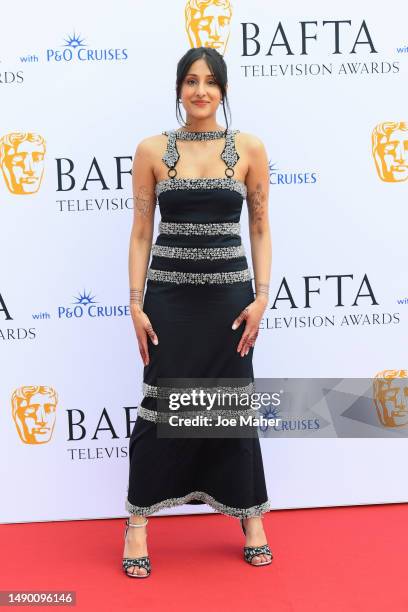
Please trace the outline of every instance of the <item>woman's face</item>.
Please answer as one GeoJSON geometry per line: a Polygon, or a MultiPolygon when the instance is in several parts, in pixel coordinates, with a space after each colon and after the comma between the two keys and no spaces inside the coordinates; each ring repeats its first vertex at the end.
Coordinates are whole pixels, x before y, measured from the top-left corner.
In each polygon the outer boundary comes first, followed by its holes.
{"type": "Polygon", "coordinates": [[[211,73],[209,68],[205,60],[201,58],[192,63],[182,83],[180,95],[182,103],[188,115],[195,118],[206,118],[215,114],[220,103],[221,97],[221,92],[219,87],[211,73]]]}

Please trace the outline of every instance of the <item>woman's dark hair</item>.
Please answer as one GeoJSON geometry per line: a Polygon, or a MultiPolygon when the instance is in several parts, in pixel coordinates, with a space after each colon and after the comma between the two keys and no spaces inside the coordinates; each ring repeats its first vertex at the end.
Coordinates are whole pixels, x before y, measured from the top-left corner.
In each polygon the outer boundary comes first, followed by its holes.
{"type": "Polygon", "coordinates": [[[188,50],[179,61],[177,65],[176,90],[176,116],[179,121],[184,121],[181,114],[180,103],[180,95],[183,82],[186,75],[192,63],[199,59],[204,59],[208,65],[209,69],[220,89],[222,98],[222,104],[226,126],[228,130],[228,121],[225,108],[227,106],[230,117],[231,113],[226,91],[227,79],[227,67],[222,55],[215,49],[207,47],[196,47],[188,50]]]}

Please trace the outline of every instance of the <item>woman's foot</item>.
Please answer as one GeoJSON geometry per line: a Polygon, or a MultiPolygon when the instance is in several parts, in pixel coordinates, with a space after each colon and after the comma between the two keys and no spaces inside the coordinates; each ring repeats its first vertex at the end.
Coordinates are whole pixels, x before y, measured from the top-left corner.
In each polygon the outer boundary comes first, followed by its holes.
{"type": "MultiPolygon", "coordinates": [[[[134,558],[143,557],[148,555],[147,544],[147,530],[146,526],[135,528],[129,527],[126,534],[123,558],[134,558]]],[[[142,567],[143,568],[132,566],[127,569],[128,574],[135,573],[133,574],[146,575],[148,571],[142,567]]],[[[134,515],[129,517],[129,523],[141,525],[146,521],[146,517],[134,515]]]]}
{"type": "MultiPolygon", "coordinates": [[[[261,546],[267,543],[266,535],[265,534],[261,517],[252,517],[243,519],[243,524],[245,528],[246,532],[246,537],[245,546],[255,546],[253,547],[261,546]]],[[[271,559],[270,555],[265,554],[261,554],[253,557],[251,563],[254,565],[267,562],[271,559]]]]}

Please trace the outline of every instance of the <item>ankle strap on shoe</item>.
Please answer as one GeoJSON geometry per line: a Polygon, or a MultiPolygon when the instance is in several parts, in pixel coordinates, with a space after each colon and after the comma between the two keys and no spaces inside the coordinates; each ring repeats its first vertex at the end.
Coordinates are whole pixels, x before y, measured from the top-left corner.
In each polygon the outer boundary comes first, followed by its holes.
{"type": "Polygon", "coordinates": [[[148,520],[146,517],[146,521],[143,523],[139,524],[135,524],[130,522],[128,518],[127,520],[127,525],[131,527],[143,527],[148,524],[148,520]]]}

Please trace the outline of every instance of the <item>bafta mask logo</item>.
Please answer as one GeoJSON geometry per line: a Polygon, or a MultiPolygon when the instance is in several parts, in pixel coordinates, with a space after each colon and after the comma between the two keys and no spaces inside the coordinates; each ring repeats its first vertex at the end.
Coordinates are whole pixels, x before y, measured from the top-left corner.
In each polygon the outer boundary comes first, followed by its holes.
{"type": "Polygon", "coordinates": [[[44,169],[46,146],[44,138],[38,134],[27,132],[15,132],[4,135],[0,140],[0,164],[5,182],[10,192],[17,195],[33,194],[39,190],[43,176],[44,169]]]}
{"type": "Polygon", "coordinates": [[[372,151],[378,175],[380,179],[386,182],[403,182],[408,180],[408,123],[404,122],[384,122],[377,125],[372,132],[372,151]]]}
{"type": "Polygon", "coordinates": [[[194,48],[202,46],[216,49],[223,56],[228,42],[230,31],[230,23],[232,15],[232,8],[229,0],[188,0],[185,7],[185,24],[190,46],[194,48]]]}
{"type": "Polygon", "coordinates": [[[27,444],[43,444],[49,442],[52,436],[55,424],[56,416],[56,411],[58,399],[56,391],[52,388],[47,386],[23,386],[14,391],[12,397],[12,414],[20,439],[27,444]]]}
{"type": "Polygon", "coordinates": [[[373,393],[374,402],[379,420],[384,427],[402,427],[408,425],[408,370],[385,370],[376,374],[373,381],[374,392],[373,393]]]}

